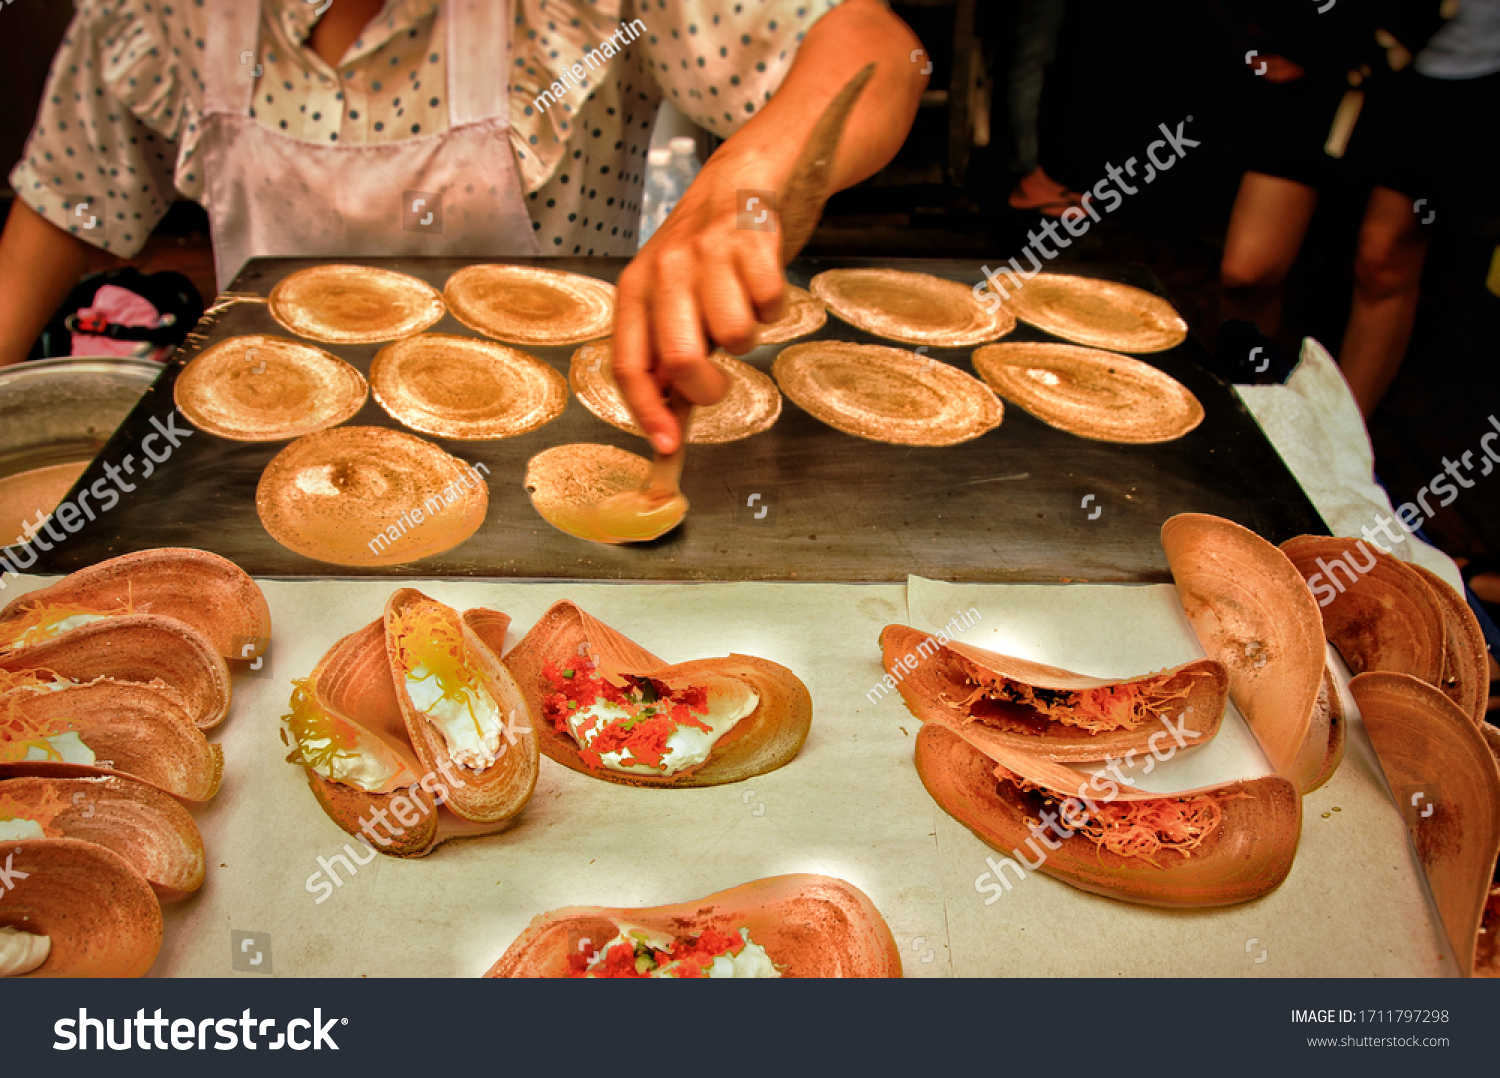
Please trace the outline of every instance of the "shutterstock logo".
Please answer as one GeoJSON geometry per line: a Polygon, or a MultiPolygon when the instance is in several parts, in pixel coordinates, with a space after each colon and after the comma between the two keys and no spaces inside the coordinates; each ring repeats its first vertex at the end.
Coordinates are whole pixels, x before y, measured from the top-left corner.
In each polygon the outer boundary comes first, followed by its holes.
{"type": "Polygon", "coordinates": [[[237,1048],[278,1050],[286,1046],[294,1050],[340,1050],[330,1031],[336,1026],[348,1026],[348,1017],[323,1019],[321,1008],[315,1008],[312,1019],[292,1018],[281,1033],[276,1031],[277,1018],[255,1018],[247,1007],[239,1018],[214,1019],[164,1018],[160,1007],[147,1019],[144,1008],[138,1009],[134,1018],[119,1018],[120,1038],[115,1037],[117,1018],[90,1018],[87,1008],[79,1007],[76,1018],[59,1018],[54,1024],[54,1051],[87,1050],[173,1049],[179,1051],[215,1049],[226,1052],[237,1048]],[[209,1045],[209,1033],[217,1035],[213,1044],[209,1045]]]}

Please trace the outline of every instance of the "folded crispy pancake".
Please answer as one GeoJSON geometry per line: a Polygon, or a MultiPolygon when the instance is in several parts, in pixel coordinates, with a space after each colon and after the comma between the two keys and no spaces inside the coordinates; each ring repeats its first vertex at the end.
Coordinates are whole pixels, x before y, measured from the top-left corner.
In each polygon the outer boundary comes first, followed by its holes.
{"type": "Polygon", "coordinates": [[[785,766],[801,748],[811,723],[812,705],[807,689],[791,671],[767,660],[738,654],[669,665],[569,601],[554,603],[518,645],[503,657],[535,717],[542,753],[564,766],[611,782],[640,786],[708,786],[738,781],[785,766]],[[586,764],[576,739],[546,719],[546,702],[556,691],[545,670],[560,663],[562,668],[588,669],[595,676],[623,686],[626,678],[648,678],[674,689],[703,689],[710,700],[744,698],[752,691],[759,699],[751,713],[740,719],[718,739],[704,762],[671,775],[630,772],[586,764]]]}
{"type": "Polygon", "coordinates": [[[581,940],[600,946],[619,931],[622,923],[685,938],[710,930],[733,934],[744,927],[785,977],[901,977],[899,952],[888,926],[868,897],[848,883],[825,876],[801,874],[762,879],[681,904],[643,908],[567,907],[537,917],[485,976],[558,978],[569,976],[569,959],[581,940]]]}
{"type": "Polygon", "coordinates": [[[885,667],[912,713],[921,720],[965,728],[973,740],[1007,746],[1058,761],[1100,760],[1109,757],[1123,758],[1131,751],[1144,757],[1173,730],[1179,730],[1185,747],[1205,743],[1218,732],[1227,697],[1228,675],[1220,663],[1206,658],[1151,674],[1125,679],[1097,678],[951,641],[940,646],[926,633],[901,625],[888,625],[881,634],[885,667]]]}
{"type": "Polygon", "coordinates": [[[31,627],[54,624],[58,618],[78,614],[120,615],[128,613],[151,614],[172,618],[194,627],[224,659],[250,659],[262,653],[271,635],[271,619],[266,600],[254,580],[234,563],[207,551],[184,548],[162,548],[136,552],[103,561],[71,574],[56,583],[12,600],[0,613],[0,639],[10,646],[31,627]]]}
{"type": "MultiPolygon", "coordinates": [[[[1107,779],[1100,782],[1056,763],[993,743],[982,745],[942,724],[925,724],[917,737],[916,766],[924,786],[941,808],[996,850],[1019,857],[1029,866],[1086,891],[1138,904],[1167,907],[1212,907],[1244,902],[1274,890],[1289,873],[1300,837],[1301,797],[1293,783],[1279,775],[1233,782],[1166,795],[1124,788],[1107,779]]],[[[1000,873],[996,885],[1014,886],[1008,874],[1000,873]]]]}

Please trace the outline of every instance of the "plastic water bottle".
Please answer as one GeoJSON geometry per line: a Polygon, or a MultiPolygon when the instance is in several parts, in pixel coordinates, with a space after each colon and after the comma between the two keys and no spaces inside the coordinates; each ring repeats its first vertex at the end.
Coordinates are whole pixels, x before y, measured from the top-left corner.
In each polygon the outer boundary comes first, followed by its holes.
{"type": "Polygon", "coordinates": [[[648,165],[644,184],[638,248],[644,245],[650,237],[660,226],[666,215],[675,204],[678,196],[673,190],[674,180],[670,170],[672,155],[670,149],[650,149],[648,153],[648,165]]]}
{"type": "Polygon", "coordinates": [[[677,197],[680,199],[697,175],[701,167],[697,158],[697,148],[695,140],[690,137],[675,137],[669,140],[671,159],[671,171],[678,184],[677,197]]]}

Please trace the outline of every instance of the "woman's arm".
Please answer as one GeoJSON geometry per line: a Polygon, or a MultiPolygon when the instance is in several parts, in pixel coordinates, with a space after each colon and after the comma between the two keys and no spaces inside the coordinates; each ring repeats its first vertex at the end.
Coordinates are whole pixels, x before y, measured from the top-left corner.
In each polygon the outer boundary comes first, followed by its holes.
{"type": "Polygon", "coordinates": [[[25,360],[38,335],[85,270],[92,247],[42,218],[20,199],[15,198],[0,238],[0,367],[25,360]]]}
{"type": "Polygon", "coordinates": [[[742,190],[780,191],[822,110],[858,71],[873,60],[878,67],[847,122],[835,161],[833,189],[849,187],[884,167],[905,140],[927,81],[921,44],[906,24],[877,0],[848,0],[814,24],[802,43],[785,80],[762,111],[713,154],[683,198],[619,280],[614,339],[614,372],[628,404],[660,453],[676,449],[680,431],[662,396],[670,384],[697,405],[714,404],[727,388],[722,374],[705,359],[712,345],[741,354],[754,347],[756,324],[780,317],[783,292],[778,233],[736,228],[742,190]]]}

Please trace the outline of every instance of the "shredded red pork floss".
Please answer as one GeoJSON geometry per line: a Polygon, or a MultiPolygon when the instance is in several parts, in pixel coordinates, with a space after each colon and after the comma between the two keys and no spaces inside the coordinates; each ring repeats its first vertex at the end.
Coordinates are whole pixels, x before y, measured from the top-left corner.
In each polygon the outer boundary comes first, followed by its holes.
{"type": "Polygon", "coordinates": [[[1166,716],[1171,706],[1187,698],[1191,687],[1190,678],[1210,676],[1201,670],[1181,673],[1180,689],[1169,691],[1167,683],[1150,687],[1138,681],[1083,690],[1050,689],[1031,686],[985,669],[968,660],[959,658],[955,668],[971,691],[961,700],[942,699],[945,704],[966,713],[970,720],[1005,731],[1042,734],[1050,721],[1076,727],[1095,733],[1136,729],[1143,724],[1166,716]]]}
{"type": "MultiPolygon", "coordinates": [[[[1224,818],[1218,800],[1253,799],[1247,793],[1219,795],[1202,794],[1189,797],[1163,797],[1140,801],[1108,801],[1091,806],[1074,797],[1075,808],[1069,811],[1069,819],[1087,818],[1075,833],[1091,839],[1097,847],[1122,857],[1139,857],[1156,867],[1162,867],[1155,857],[1162,850],[1174,852],[1187,858],[1216,832],[1224,818]]],[[[1009,784],[1049,806],[1057,806],[1068,798],[997,765],[995,775],[1000,784],[1009,784]]],[[[1027,823],[1034,832],[1042,830],[1041,818],[1028,816],[1027,823]]]]}
{"type": "Polygon", "coordinates": [[[691,726],[712,734],[712,728],[696,717],[708,714],[707,689],[687,687],[674,689],[662,682],[646,677],[623,676],[620,687],[584,668],[560,668],[555,662],[547,662],[542,669],[553,690],[543,701],[544,715],[559,732],[574,737],[569,718],[601,700],[627,712],[623,718],[592,718],[579,730],[579,755],[588,767],[596,769],[603,767],[602,755],[609,752],[630,753],[627,762],[663,769],[662,759],[669,750],[667,739],[678,727],[691,726]],[[585,744],[582,737],[600,723],[604,726],[592,741],[585,744]]]}
{"type": "Polygon", "coordinates": [[[737,933],[725,933],[708,927],[697,937],[675,940],[665,951],[640,940],[614,941],[603,951],[604,966],[589,972],[590,956],[579,952],[568,956],[569,977],[624,978],[648,978],[656,970],[670,963],[679,963],[672,972],[680,978],[700,978],[705,976],[717,956],[737,957],[746,946],[746,941],[737,933]]]}

